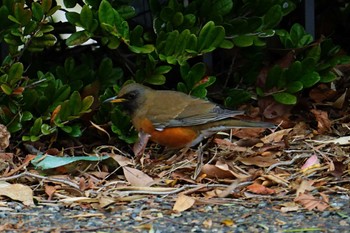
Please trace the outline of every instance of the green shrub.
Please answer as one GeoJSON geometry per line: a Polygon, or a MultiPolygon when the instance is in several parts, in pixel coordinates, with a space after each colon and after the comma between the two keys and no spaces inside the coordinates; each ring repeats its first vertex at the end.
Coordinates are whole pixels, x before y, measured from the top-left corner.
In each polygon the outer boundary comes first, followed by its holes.
{"type": "MultiPolygon", "coordinates": [[[[348,57],[338,55],[339,47],[334,45],[330,39],[323,38],[316,42],[297,23],[287,30],[278,28],[282,19],[298,7],[299,1],[295,0],[242,1],[230,0],[192,0],[185,6],[183,1],[173,0],[164,1],[148,0],[152,18],[152,26],[136,22],[137,12],[128,0],[88,0],[84,1],[64,0],[64,6],[59,6],[55,0],[30,1],[26,0],[2,0],[0,7],[0,44],[8,46],[8,55],[3,59],[0,69],[0,123],[6,125],[12,134],[20,136],[23,141],[37,141],[43,136],[55,136],[60,132],[75,137],[81,136],[87,127],[88,120],[101,124],[111,121],[113,131],[118,138],[129,143],[135,141],[137,135],[130,129],[129,118],[109,104],[99,104],[104,100],[115,94],[125,82],[132,80],[145,84],[173,86],[180,91],[202,98],[207,98],[207,88],[219,80],[215,72],[211,74],[202,58],[207,54],[214,55],[234,50],[245,60],[233,71],[223,71],[246,87],[255,87],[258,96],[272,95],[276,101],[285,104],[296,104],[298,93],[320,82],[331,82],[336,78],[333,67],[349,61],[348,57]],[[264,66],[262,59],[266,53],[269,39],[278,39],[283,50],[296,53],[289,65],[285,67],[279,65],[271,66],[263,83],[257,86],[255,84],[260,71],[264,66]],[[54,14],[59,11],[64,12],[68,22],[59,22],[54,14]],[[82,3],[80,12],[76,12],[71,9],[82,3]],[[63,39],[62,34],[69,34],[68,39],[63,39]]],[[[233,88],[228,85],[224,92],[225,102],[228,106],[234,106],[250,99],[252,91],[233,88]]]]}

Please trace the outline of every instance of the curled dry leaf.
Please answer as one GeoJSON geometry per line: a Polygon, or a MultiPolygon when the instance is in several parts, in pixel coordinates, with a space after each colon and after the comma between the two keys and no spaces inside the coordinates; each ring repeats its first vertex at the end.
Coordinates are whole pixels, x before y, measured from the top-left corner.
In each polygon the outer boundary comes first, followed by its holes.
{"type": "Polygon", "coordinates": [[[0,124],[0,152],[5,150],[9,145],[9,140],[11,135],[10,134],[7,129],[5,125],[0,124]]]}
{"type": "Polygon", "coordinates": [[[318,124],[318,133],[321,134],[325,133],[330,131],[331,127],[331,122],[328,116],[328,113],[324,111],[315,109],[312,109],[311,111],[314,115],[318,124]]]}
{"type": "Polygon", "coordinates": [[[173,210],[179,212],[185,211],[186,210],[190,208],[194,205],[195,201],[195,199],[189,196],[183,194],[179,194],[173,207],[173,210]]]}

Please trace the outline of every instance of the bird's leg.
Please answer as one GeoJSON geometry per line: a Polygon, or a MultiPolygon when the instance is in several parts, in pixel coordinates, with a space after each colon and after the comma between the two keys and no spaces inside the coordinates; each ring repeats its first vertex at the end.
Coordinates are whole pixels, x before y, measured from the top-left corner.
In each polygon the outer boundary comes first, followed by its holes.
{"type": "Polygon", "coordinates": [[[147,145],[147,141],[148,142],[151,135],[145,133],[141,131],[140,131],[138,135],[138,141],[134,144],[133,149],[134,154],[137,159],[140,158],[143,154],[147,145]]]}

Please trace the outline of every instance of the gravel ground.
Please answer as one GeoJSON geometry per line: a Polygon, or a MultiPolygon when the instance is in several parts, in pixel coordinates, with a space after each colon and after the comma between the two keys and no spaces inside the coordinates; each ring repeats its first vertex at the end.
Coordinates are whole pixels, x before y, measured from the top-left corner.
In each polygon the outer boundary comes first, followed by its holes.
{"type": "Polygon", "coordinates": [[[17,202],[1,202],[8,205],[0,205],[0,232],[160,232],[278,232],[350,232],[350,204],[349,196],[343,195],[331,196],[330,203],[332,207],[322,212],[302,210],[282,214],[277,208],[281,201],[261,200],[248,200],[244,202],[238,200],[229,205],[196,205],[189,210],[181,213],[174,213],[172,209],[174,198],[149,197],[130,203],[126,203],[114,206],[107,210],[96,210],[79,206],[71,207],[65,207],[61,204],[49,205],[42,205],[32,208],[28,208],[17,202]]]}

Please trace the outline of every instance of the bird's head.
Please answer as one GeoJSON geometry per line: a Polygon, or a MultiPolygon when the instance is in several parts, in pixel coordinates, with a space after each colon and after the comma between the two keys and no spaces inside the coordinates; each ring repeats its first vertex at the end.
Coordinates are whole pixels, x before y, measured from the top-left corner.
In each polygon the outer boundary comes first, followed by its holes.
{"type": "Polygon", "coordinates": [[[132,83],[124,86],[120,91],[117,96],[106,99],[104,102],[119,103],[122,107],[126,111],[130,114],[133,114],[135,110],[136,109],[143,104],[146,98],[146,92],[152,90],[152,89],[137,83],[132,83]]]}

